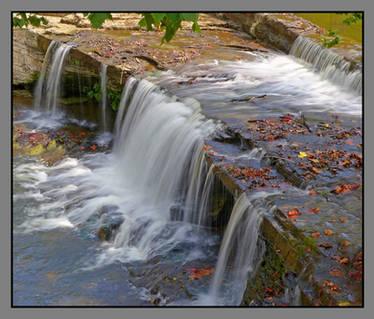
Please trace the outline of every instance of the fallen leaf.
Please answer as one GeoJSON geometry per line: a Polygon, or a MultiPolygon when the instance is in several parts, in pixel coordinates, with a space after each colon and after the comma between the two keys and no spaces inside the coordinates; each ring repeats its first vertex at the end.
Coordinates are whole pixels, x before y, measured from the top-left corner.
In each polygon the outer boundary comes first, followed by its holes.
{"type": "Polygon", "coordinates": [[[340,270],[341,269],[335,268],[333,269],[329,272],[332,277],[341,277],[345,274],[340,270]]]}
{"type": "Polygon", "coordinates": [[[325,229],[324,232],[327,236],[330,236],[334,234],[334,232],[333,231],[329,229],[325,229]]]}
{"type": "Polygon", "coordinates": [[[46,275],[48,279],[53,280],[57,279],[56,278],[56,274],[52,273],[47,273],[46,275]]]}
{"type": "Polygon", "coordinates": [[[326,249],[332,248],[334,246],[332,244],[328,243],[322,243],[324,244],[320,244],[317,246],[325,248],[326,249]]]}
{"type": "Polygon", "coordinates": [[[246,180],[244,179],[242,179],[242,183],[246,183],[246,180]]]}
{"type": "Polygon", "coordinates": [[[288,212],[288,216],[291,218],[302,214],[301,213],[299,210],[300,209],[295,208],[294,209],[288,212]]]}
{"type": "Polygon", "coordinates": [[[91,145],[90,148],[92,150],[96,150],[97,148],[97,146],[95,145],[91,145]]]}
{"type": "Polygon", "coordinates": [[[298,157],[301,158],[307,157],[307,153],[303,152],[299,152],[299,153],[298,157]]]}
{"type": "Polygon", "coordinates": [[[208,150],[212,148],[211,146],[207,145],[205,147],[204,145],[204,150],[208,150]]]}
{"type": "Polygon", "coordinates": [[[341,259],[340,260],[340,264],[347,264],[349,262],[349,258],[345,257],[341,259]]]}
{"type": "Polygon", "coordinates": [[[351,243],[349,241],[345,240],[344,240],[340,242],[340,246],[347,247],[351,245],[351,243]]]}
{"type": "Polygon", "coordinates": [[[84,132],[79,133],[82,135],[86,135],[86,133],[84,132]]]}
{"type": "Polygon", "coordinates": [[[345,143],[350,145],[354,145],[354,144],[353,140],[349,140],[351,139],[347,140],[346,139],[345,143]]]}
{"type": "Polygon", "coordinates": [[[341,223],[347,222],[345,221],[348,220],[344,217],[340,217],[340,219],[339,219],[341,223]]]}
{"type": "Polygon", "coordinates": [[[317,207],[313,209],[308,209],[308,212],[312,213],[316,213],[315,214],[319,212],[320,208],[321,207],[317,207]]]}
{"type": "Polygon", "coordinates": [[[314,238],[319,238],[320,237],[320,233],[318,232],[314,233],[313,233],[310,235],[314,238]]]}
{"type": "Polygon", "coordinates": [[[314,196],[318,194],[317,193],[315,190],[310,190],[309,193],[310,196],[314,196]]]}
{"type": "Polygon", "coordinates": [[[316,174],[322,173],[320,172],[322,171],[314,167],[312,167],[311,170],[316,174]]]}
{"type": "Polygon", "coordinates": [[[200,279],[204,276],[206,276],[211,274],[215,271],[214,270],[213,268],[209,269],[200,269],[192,268],[188,270],[190,272],[189,279],[193,280],[196,279],[200,279]]]}

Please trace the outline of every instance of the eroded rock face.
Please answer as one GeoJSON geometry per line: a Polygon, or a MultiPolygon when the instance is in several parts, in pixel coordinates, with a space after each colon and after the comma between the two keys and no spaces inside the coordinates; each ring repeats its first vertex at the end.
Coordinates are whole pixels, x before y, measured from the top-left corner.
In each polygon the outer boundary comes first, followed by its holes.
{"type": "Polygon", "coordinates": [[[13,32],[13,85],[27,85],[33,83],[37,78],[41,69],[44,57],[44,52],[42,48],[41,40],[38,34],[30,32],[25,29],[14,29],[13,32]]]}

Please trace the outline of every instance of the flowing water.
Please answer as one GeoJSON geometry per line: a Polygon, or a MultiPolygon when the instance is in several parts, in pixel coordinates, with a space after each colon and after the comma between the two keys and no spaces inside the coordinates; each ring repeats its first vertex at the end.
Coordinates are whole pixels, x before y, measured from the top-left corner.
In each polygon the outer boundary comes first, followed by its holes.
{"type": "Polygon", "coordinates": [[[341,86],[354,91],[361,95],[362,87],[362,75],[361,70],[351,71],[351,63],[343,58],[343,57],[334,53],[327,49],[323,49],[319,44],[309,39],[299,36],[294,43],[290,51],[290,55],[294,56],[311,65],[316,72],[320,73],[323,79],[327,79],[341,86]]]}
{"type": "MultiPolygon", "coordinates": [[[[215,61],[202,64],[189,64],[175,72],[169,71],[142,81],[129,77],[123,90],[113,132],[113,147],[111,151],[88,153],[82,156],[67,157],[55,166],[47,166],[35,159],[16,157],[13,162],[13,226],[14,296],[15,304],[54,305],[59,304],[146,305],[152,297],[150,291],[131,285],[129,265],[146,268],[155,257],[166,258],[164,263],[177,263],[183,266],[193,262],[216,264],[214,276],[209,284],[194,287],[197,300],[174,300],[175,304],[238,305],[244,290],[248,273],[253,269],[258,240],[258,227],[263,215],[272,211],[260,202],[270,193],[259,193],[256,198],[242,195],[236,201],[219,249],[219,237],[207,228],[210,223],[210,199],[214,186],[214,165],[208,167],[204,157],[204,143],[221,125],[217,119],[230,123],[263,116],[305,112],[332,112],[361,116],[361,99],[355,86],[347,85],[352,91],[342,87],[351,81],[332,82],[330,76],[324,76],[329,67],[313,67],[292,56],[271,54],[259,55],[239,62],[215,61]],[[97,240],[97,232],[108,223],[118,225],[111,241],[103,243],[97,240]],[[260,95],[266,95],[266,99],[247,100],[260,95]],[[171,215],[174,209],[178,211],[177,217],[171,215]]],[[[72,46],[58,45],[52,42],[47,54],[35,95],[35,110],[23,113],[18,122],[23,121],[34,128],[45,129],[39,122],[44,115],[37,110],[39,104],[56,115],[58,111],[57,101],[64,60],[72,46]],[[52,63],[48,74],[48,59],[52,63]]],[[[237,154],[237,160],[261,160],[263,152],[256,150],[248,154],[237,154]]],[[[106,85],[106,66],[102,66],[102,90],[106,85]]],[[[104,119],[106,105],[103,99],[101,107],[104,119]]],[[[310,63],[307,53],[300,53],[310,63]]]]}
{"type": "Polygon", "coordinates": [[[101,116],[103,131],[106,132],[107,128],[107,120],[106,116],[107,108],[107,65],[103,63],[101,63],[101,70],[100,74],[101,80],[101,116]]]}

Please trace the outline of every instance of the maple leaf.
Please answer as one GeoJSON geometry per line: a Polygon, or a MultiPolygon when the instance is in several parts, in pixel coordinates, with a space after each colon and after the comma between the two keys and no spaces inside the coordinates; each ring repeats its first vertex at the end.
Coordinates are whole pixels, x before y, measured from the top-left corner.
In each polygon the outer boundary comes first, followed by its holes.
{"type": "Polygon", "coordinates": [[[351,243],[349,242],[350,241],[344,240],[340,242],[339,245],[345,247],[347,247],[351,245],[351,243]]]}
{"type": "Polygon", "coordinates": [[[321,207],[317,207],[313,209],[308,209],[308,212],[312,213],[316,213],[315,214],[319,212],[320,208],[321,207]]]}
{"type": "Polygon", "coordinates": [[[334,232],[333,231],[329,229],[325,229],[324,231],[325,235],[330,236],[334,234],[334,232]]]}
{"type": "Polygon", "coordinates": [[[332,248],[332,244],[328,243],[322,243],[324,244],[320,244],[317,246],[325,248],[326,249],[332,248]]]}
{"type": "Polygon", "coordinates": [[[349,258],[345,257],[341,259],[340,260],[340,264],[347,264],[349,262],[349,258]]]}
{"type": "Polygon", "coordinates": [[[316,174],[322,173],[320,172],[322,171],[314,167],[312,167],[311,170],[316,174]]]}
{"type": "Polygon", "coordinates": [[[296,216],[301,215],[301,213],[299,209],[295,208],[294,209],[288,212],[288,216],[291,218],[296,216]]]}
{"type": "Polygon", "coordinates": [[[332,277],[341,277],[345,274],[340,270],[341,269],[335,268],[333,269],[329,272],[332,277]]]}
{"type": "Polygon", "coordinates": [[[299,152],[299,153],[298,157],[301,158],[307,157],[307,153],[303,152],[299,152]]]}

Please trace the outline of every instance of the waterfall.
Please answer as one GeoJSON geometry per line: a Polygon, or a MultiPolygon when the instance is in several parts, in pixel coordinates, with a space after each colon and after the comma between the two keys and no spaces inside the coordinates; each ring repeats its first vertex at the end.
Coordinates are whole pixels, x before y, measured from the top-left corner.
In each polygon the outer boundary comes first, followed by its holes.
{"type": "MultiPolygon", "coordinates": [[[[161,92],[156,86],[145,80],[140,81],[130,78],[125,85],[115,125],[113,155],[115,162],[114,168],[117,182],[120,186],[122,194],[126,194],[120,207],[124,215],[124,220],[114,240],[113,247],[115,258],[122,260],[147,258],[155,254],[165,253],[173,246],[188,238],[187,234],[191,229],[191,224],[183,222],[174,223],[170,217],[170,208],[176,203],[184,202],[199,179],[202,186],[197,186],[201,191],[204,187],[205,176],[199,176],[200,167],[204,157],[203,139],[213,132],[216,126],[212,120],[208,120],[202,115],[199,103],[191,98],[179,99],[173,96],[168,96],[161,92]],[[192,173],[197,170],[197,175],[192,173]]],[[[81,220],[82,216],[78,211],[74,211],[76,218],[81,220]]],[[[108,255],[103,258],[108,259],[114,255],[108,255]]]]}
{"type": "Polygon", "coordinates": [[[57,43],[53,40],[52,40],[47,50],[45,57],[43,61],[42,67],[38,81],[34,90],[34,108],[35,110],[39,110],[41,106],[43,93],[44,94],[45,93],[44,80],[46,76],[47,70],[48,65],[51,59],[51,54],[54,50],[57,45],[57,43]]]}
{"type": "Polygon", "coordinates": [[[57,110],[58,106],[58,99],[60,95],[60,91],[61,77],[63,69],[64,61],[70,50],[72,46],[65,44],[60,44],[56,42],[52,41],[49,46],[44,60],[40,76],[36,86],[35,93],[35,100],[34,105],[36,109],[41,109],[39,108],[44,107],[54,115],[56,115],[57,110]],[[50,69],[47,76],[48,63],[51,59],[51,64],[50,69]],[[47,81],[45,81],[46,75],[47,77],[47,81]]]}
{"type": "Polygon", "coordinates": [[[327,79],[336,84],[349,89],[359,94],[362,92],[362,74],[360,70],[351,71],[351,63],[346,60],[341,56],[334,53],[330,49],[325,49],[319,44],[309,39],[299,36],[295,41],[292,46],[289,54],[311,65],[316,72],[320,73],[323,79],[327,79]]]}
{"type": "Polygon", "coordinates": [[[105,133],[106,129],[106,118],[107,98],[107,65],[103,63],[101,63],[101,70],[100,74],[101,80],[101,114],[103,130],[105,133]]]}
{"type": "Polygon", "coordinates": [[[265,206],[259,205],[255,201],[271,194],[260,192],[248,197],[244,192],[239,196],[234,205],[229,222],[226,228],[221,245],[213,279],[210,288],[209,297],[211,304],[222,304],[221,300],[228,305],[239,305],[242,299],[242,296],[246,286],[248,273],[253,270],[260,226],[262,221],[262,217],[266,210],[265,206]]]}

